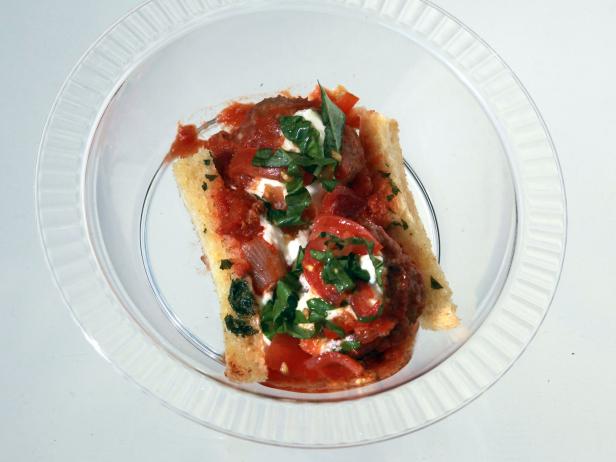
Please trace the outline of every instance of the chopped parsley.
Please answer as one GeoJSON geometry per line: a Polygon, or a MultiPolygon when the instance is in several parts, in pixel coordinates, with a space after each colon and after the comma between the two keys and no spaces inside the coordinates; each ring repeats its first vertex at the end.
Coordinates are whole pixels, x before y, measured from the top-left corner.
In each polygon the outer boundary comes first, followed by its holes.
{"type": "Polygon", "coordinates": [[[398,226],[403,228],[403,230],[407,230],[409,227],[408,223],[405,220],[401,219],[400,222],[396,221],[392,221],[389,225],[388,228],[398,226]]]}
{"type": "Polygon", "coordinates": [[[431,288],[435,290],[439,290],[444,288],[443,287],[435,278],[431,276],[430,278],[431,288]]]}
{"type": "Polygon", "coordinates": [[[236,313],[241,316],[247,316],[254,315],[256,312],[254,296],[246,280],[242,279],[233,279],[229,291],[228,300],[231,306],[236,313]]]}
{"type": "Polygon", "coordinates": [[[227,330],[236,335],[242,337],[251,336],[259,332],[254,328],[249,324],[245,321],[239,318],[236,318],[231,315],[226,315],[224,320],[227,330]]]}
{"type": "Polygon", "coordinates": [[[361,344],[359,341],[352,339],[354,340],[345,340],[341,342],[340,347],[340,351],[343,353],[349,353],[360,348],[361,344]]]}

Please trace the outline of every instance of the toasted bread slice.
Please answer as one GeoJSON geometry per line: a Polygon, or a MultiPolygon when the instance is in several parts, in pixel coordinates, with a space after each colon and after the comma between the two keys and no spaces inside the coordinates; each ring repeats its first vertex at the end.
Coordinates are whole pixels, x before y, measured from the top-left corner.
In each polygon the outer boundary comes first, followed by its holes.
{"type": "Polygon", "coordinates": [[[402,152],[400,147],[397,121],[387,118],[375,111],[358,108],[357,113],[360,119],[360,138],[370,165],[384,171],[391,172],[390,178],[401,191],[392,200],[390,205],[395,214],[408,224],[408,229],[394,227],[388,231],[413,260],[422,274],[426,291],[426,304],[420,319],[421,326],[427,329],[436,330],[452,328],[460,324],[456,312],[456,306],[451,300],[452,292],[447,280],[432,250],[432,246],[417,212],[415,202],[407,184],[402,152]],[[438,284],[442,287],[437,289],[438,284]]]}
{"type": "MultiPolygon", "coordinates": [[[[221,269],[220,261],[227,259],[232,261],[236,256],[229,241],[217,233],[220,218],[216,210],[216,204],[211,196],[222,183],[220,176],[209,182],[205,175],[218,175],[208,150],[201,149],[194,155],[176,160],[173,166],[176,181],[187,209],[191,216],[193,224],[199,236],[204,254],[208,262],[217,291],[220,307],[220,316],[223,323],[226,316],[235,314],[228,299],[232,279],[238,277],[233,268],[221,269]]],[[[264,341],[260,331],[258,315],[246,319],[254,329],[258,330],[259,334],[242,337],[233,334],[223,327],[225,346],[226,375],[233,380],[241,382],[259,382],[267,380],[267,370],[264,357],[264,341]]]]}

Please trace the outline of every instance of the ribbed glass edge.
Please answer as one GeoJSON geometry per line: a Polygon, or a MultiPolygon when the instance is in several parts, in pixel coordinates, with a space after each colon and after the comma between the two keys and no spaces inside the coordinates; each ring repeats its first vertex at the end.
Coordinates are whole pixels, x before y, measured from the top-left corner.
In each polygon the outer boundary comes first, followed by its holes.
{"type": "MultiPolygon", "coordinates": [[[[409,36],[447,63],[469,85],[490,114],[505,143],[513,171],[518,180],[518,239],[509,279],[498,302],[480,329],[448,360],[416,380],[388,392],[358,400],[336,403],[296,403],[266,399],[233,390],[201,375],[176,360],[144,334],[115,297],[98,266],[89,241],[83,202],[84,174],[91,137],[107,103],[132,68],[171,37],[191,29],[207,16],[223,11],[277,4],[273,1],[251,1],[153,0],[136,8],[108,29],[80,60],[63,85],[52,108],[41,140],[36,177],[37,219],[47,261],[62,296],[90,343],[129,379],[179,413],[213,429],[255,441],[279,445],[310,447],[336,447],[363,444],[406,434],[437,421],[474,399],[506,372],[533,337],[549,307],[557,285],[565,249],[566,233],[566,204],[564,188],[555,150],[541,116],[518,79],[493,50],[462,24],[437,7],[422,0],[302,1],[302,7],[361,9],[366,17],[409,36]]],[[[286,8],[299,2],[277,2],[286,8]]]]}

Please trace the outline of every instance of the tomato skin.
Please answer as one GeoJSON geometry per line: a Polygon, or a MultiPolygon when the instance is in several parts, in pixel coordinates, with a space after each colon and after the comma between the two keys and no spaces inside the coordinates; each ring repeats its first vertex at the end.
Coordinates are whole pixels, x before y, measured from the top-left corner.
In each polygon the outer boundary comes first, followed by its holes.
{"type": "Polygon", "coordinates": [[[350,297],[350,304],[359,320],[363,322],[368,322],[375,319],[379,315],[382,308],[382,302],[377,295],[374,289],[366,282],[359,282],[355,292],[350,297]]]}
{"type": "Polygon", "coordinates": [[[342,380],[357,377],[363,374],[364,368],[360,363],[346,355],[336,352],[327,352],[318,356],[313,357],[305,362],[305,366],[308,371],[314,371],[321,377],[331,380],[342,380]]]}
{"type": "Polygon", "coordinates": [[[397,320],[387,317],[380,317],[368,323],[359,322],[355,325],[354,332],[356,339],[364,345],[370,343],[379,338],[389,335],[389,334],[397,324],[397,320]]]}

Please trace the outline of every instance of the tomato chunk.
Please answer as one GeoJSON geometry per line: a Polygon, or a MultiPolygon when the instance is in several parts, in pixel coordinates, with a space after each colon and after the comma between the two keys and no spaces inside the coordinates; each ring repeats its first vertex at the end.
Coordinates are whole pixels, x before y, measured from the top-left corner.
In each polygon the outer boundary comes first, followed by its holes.
{"type": "Polygon", "coordinates": [[[376,318],[380,313],[382,305],[382,301],[374,289],[367,282],[359,282],[355,292],[350,296],[350,305],[360,321],[369,321],[376,318]]]}
{"type": "Polygon", "coordinates": [[[335,380],[348,379],[359,376],[364,372],[364,368],[360,363],[346,355],[336,352],[327,352],[312,358],[305,362],[305,366],[308,371],[314,371],[324,378],[331,380],[335,380]]]}
{"type": "Polygon", "coordinates": [[[374,321],[367,323],[358,322],[355,326],[354,333],[357,340],[364,344],[368,344],[381,337],[387,336],[397,324],[396,320],[388,317],[382,317],[374,320],[374,321]]]}

